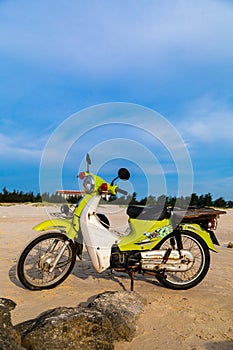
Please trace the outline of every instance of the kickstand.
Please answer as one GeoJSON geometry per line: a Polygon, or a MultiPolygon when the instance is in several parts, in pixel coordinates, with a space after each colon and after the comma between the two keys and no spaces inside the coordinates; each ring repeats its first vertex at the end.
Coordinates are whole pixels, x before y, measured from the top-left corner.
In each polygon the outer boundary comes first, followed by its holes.
{"type": "Polygon", "coordinates": [[[130,271],[129,273],[130,279],[131,277],[131,281],[130,290],[133,291],[134,289],[134,276],[135,272],[134,271],[130,271]]]}

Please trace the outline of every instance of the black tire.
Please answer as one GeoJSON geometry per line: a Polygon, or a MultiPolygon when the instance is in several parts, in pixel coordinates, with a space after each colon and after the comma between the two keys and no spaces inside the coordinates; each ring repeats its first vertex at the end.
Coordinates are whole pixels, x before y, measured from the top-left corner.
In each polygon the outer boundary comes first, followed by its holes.
{"type": "Polygon", "coordinates": [[[172,289],[179,290],[185,290],[193,287],[200,283],[203,280],[207,273],[210,265],[210,255],[208,247],[206,243],[196,234],[192,232],[188,231],[177,231],[177,234],[172,234],[162,240],[156,248],[165,249],[169,248],[174,249],[179,249],[177,248],[188,250],[193,254],[194,260],[192,267],[188,271],[184,272],[174,272],[164,271],[163,273],[156,275],[157,279],[165,286],[172,289]]]}
{"type": "Polygon", "coordinates": [[[73,241],[69,240],[64,234],[56,232],[50,232],[39,236],[29,243],[27,247],[22,252],[18,261],[17,270],[18,277],[20,281],[27,289],[34,290],[52,289],[64,281],[72,271],[76,260],[76,250],[73,241]],[[52,266],[51,263],[56,257],[59,251],[66,241],[68,243],[53,272],[49,272],[49,268],[52,266]]]}

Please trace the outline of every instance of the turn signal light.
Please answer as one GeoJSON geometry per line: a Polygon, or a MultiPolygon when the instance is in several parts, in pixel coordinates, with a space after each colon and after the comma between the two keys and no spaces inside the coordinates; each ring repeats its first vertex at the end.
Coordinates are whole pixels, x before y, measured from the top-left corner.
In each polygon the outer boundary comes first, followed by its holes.
{"type": "Polygon", "coordinates": [[[103,192],[107,192],[108,190],[108,184],[106,183],[102,183],[101,186],[101,191],[103,192]]]}
{"type": "Polygon", "coordinates": [[[83,180],[85,176],[85,172],[81,172],[79,173],[79,177],[82,181],[83,180]]]}

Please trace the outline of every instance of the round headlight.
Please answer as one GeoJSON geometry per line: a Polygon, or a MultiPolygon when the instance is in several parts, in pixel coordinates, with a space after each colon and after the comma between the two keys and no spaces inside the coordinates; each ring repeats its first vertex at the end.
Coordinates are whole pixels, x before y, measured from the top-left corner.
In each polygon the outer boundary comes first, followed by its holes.
{"type": "Polygon", "coordinates": [[[95,183],[93,177],[91,175],[87,175],[84,179],[83,181],[83,185],[86,192],[88,193],[92,193],[94,191],[95,187],[95,183]]]}

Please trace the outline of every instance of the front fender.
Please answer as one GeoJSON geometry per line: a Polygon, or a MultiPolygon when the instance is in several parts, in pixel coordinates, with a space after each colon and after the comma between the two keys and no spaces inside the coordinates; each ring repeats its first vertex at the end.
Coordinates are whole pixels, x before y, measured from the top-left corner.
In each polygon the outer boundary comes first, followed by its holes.
{"type": "Polygon", "coordinates": [[[201,225],[195,224],[182,224],[180,225],[182,229],[183,230],[190,231],[200,236],[206,243],[209,249],[215,252],[217,252],[214,245],[209,233],[204,229],[199,226],[201,225]]]}
{"type": "Polygon", "coordinates": [[[47,220],[40,223],[33,227],[33,230],[38,231],[38,232],[45,231],[53,229],[61,231],[65,231],[68,235],[68,233],[71,228],[71,220],[61,219],[50,219],[52,220],[47,220]]]}

